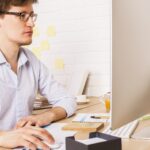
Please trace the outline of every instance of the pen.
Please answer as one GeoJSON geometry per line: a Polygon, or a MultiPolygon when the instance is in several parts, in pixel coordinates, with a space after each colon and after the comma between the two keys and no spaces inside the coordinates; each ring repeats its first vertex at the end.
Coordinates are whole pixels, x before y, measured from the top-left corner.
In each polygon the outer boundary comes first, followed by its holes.
{"type": "Polygon", "coordinates": [[[91,118],[97,119],[101,119],[101,116],[91,116],[91,118]]]}
{"type": "Polygon", "coordinates": [[[92,115],[91,118],[96,119],[109,119],[109,116],[96,116],[92,115]]]}

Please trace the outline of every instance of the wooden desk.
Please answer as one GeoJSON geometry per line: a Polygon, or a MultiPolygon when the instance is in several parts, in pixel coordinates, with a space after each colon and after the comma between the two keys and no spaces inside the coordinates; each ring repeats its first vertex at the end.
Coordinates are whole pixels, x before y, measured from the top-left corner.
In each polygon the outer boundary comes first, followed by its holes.
{"type": "MultiPolygon", "coordinates": [[[[123,139],[122,142],[122,150],[150,150],[150,140],[144,140],[128,139],[123,139]]],[[[97,100],[97,98],[92,98],[89,100],[91,100],[89,104],[81,105],[83,106],[79,105],[78,104],[78,108],[77,113],[98,113],[102,112],[105,113],[106,111],[104,105],[97,100]],[[83,107],[82,108],[82,109],[79,108],[83,107]]],[[[146,126],[150,126],[150,120],[146,120],[148,121],[144,121],[140,122],[136,130],[134,131],[136,132],[142,128],[142,127],[146,126]]],[[[84,138],[88,137],[88,133],[86,132],[78,132],[76,136],[76,137],[80,139],[84,139],[84,138]]],[[[61,122],[71,122],[71,120],[72,120],[74,116],[73,116],[69,118],[64,120],[58,121],[61,122]]]]}
{"type": "MultiPolygon", "coordinates": [[[[90,97],[90,102],[87,104],[82,105],[78,105],[77,112],[75,113],[104,113],[106,112],[105,109],[104,105],[97,100],[97,98],[92,97],[91,99],[90,97]]],[[[122,150],[150,150],[150,140],[143,140],[127,139],[123,139],[122,142],[122,150]]],[[[76,134],[76,138],[81,139],[87,138],[88,136],[88,132],[79,132],[76,134]]],[[[150,126],[150,120],[146,121],[140,122],[135,132],[137,131],[144,126],[150,126]]],[[[71,122],[74,117],[73,115],[72,117],[58,121],[61,122],[65,123],[67,122],[71,122]]],[[[45,111],[47,111],[50,109],[48,109],[44,110],[34,111],[34,114],[38,114],[45,111]]],[[[6,150],[8,149],[0,148],[0,150],[6,150]]]]}

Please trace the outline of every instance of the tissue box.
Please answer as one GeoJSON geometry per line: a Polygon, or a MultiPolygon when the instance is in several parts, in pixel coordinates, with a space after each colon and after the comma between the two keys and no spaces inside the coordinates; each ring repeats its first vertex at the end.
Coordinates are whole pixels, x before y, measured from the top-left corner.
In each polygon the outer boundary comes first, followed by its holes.
{"type": "Polygon", "coordinates": [[[66,150],[120,150],[122,149],[121,142],[121,138],[116,137],[109,135],[97,132],[93,132],[89,134],[88,144],[82,143],[81,141],[75,140],[74,136],[70,137],[66,137],[66,150]],[[96,139],[97,140],[96,143],[93,143],[93,141],[96,139]],[[100,140],[100,142],[97,141],[98,137],[100,140]],[[91,139],[92,142],[90,142],[91,139]]]}

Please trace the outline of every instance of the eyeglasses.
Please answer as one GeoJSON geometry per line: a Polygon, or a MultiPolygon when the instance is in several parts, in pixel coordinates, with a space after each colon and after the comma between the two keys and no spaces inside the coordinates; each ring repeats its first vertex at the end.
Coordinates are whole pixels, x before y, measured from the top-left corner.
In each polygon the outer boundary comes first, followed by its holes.
{"type": "Polygon", "coordinates": [[[30,17],[31,17],[33,22],[35,22],[37,18],[37,14],[33,13],[34,12],[29,13],[23,12],[11,12],[7,11],[9,12],[5,11],[0,11],[0,14],[13,15],[18,16],[20,19],[21,20],[25,22],[27,22],[30,17]]]}

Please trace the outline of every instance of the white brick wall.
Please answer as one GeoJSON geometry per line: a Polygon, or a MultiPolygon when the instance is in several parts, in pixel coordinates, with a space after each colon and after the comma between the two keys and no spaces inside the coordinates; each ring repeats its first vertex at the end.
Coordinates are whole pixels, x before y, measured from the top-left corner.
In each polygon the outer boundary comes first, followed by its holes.
{"type": "Polygon", "coordinates": [[[111,37],[111,0],[39,0],[39,6],[35,7],[35,10],[39,13],[37,24],[41,36],[34,38],[33,44],[29,47],[32,49],[33,47],[38,45],[41,40],[47,40],[50,45],[50,49],[47,51],[41,51],[40,55],[41,55],[40,59],[52,70],[57,80],[66,86],[67,86],[70,77],[75,68],[79,68],[83,69],[87,68],[90,72],[90,74],[85,92],[90,96],[98,96],[110,90],[110,59],[111,37]],[[54,67],[54,60],[58,57],[64,60],[64,70],[59,70],[54,67]],[[50,25],[54,26],[56,30],[56,36],[51,37],[45,35],[47,27],[50,25]]]}

